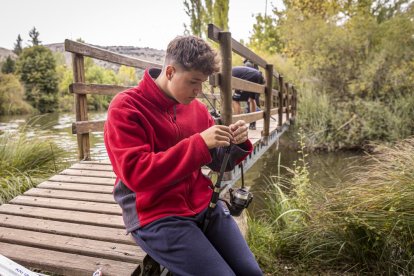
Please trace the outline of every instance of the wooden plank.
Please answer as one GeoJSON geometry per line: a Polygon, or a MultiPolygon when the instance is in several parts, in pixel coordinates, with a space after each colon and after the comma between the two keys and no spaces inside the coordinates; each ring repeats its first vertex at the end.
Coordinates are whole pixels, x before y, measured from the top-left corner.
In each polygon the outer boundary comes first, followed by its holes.
{"type": "Polygon", "coordinates": [[[114,63],[127,66],[144,69],[152,67],[155,68],[162,68],[162,64],[155,63],[124,55],[116,53],[106,50],[102,49],[82,43],[66,39],[65,42],[65,51],[66,51],[89,57],[114,63]]]}
{"type": "Polygon", "coordinates": [[[233,89],[236,89],[251,92],[262,94],[266,93],[265,92],[265,86],[260,84],[254,83],[249,81],[234,77],[232,77],[231,80],[232,85],[231,83],[233,89]]]}
{"type": "Polygon", "coordinates": [[[243,120],[247,123],[254,122],[258,120],[263,119],[264,115],[264,112],[262,111],[258,111],[256,112],[255,112],[244,114],[233,115],[232,118],[232,123],[234,123],[238,121],[239,120],[243,120]]]}
{"type": "Polygon", "coordinates": [[[126,262],[135,263],[139,260],[143,260],[146,254],[138,245],[134,245],[118,244],[113,242],[101,241],[48,233],[42,233],[25,230],[0,227],[0,242],[22,245],[68,253],[79,254],[84,256],[88,256],[116,260],[126,262]]]}
{"type": "Polygon", "coordinates": [[[114,185],[115,181],[115,179],[96,177],[77,176],[63,175],[55,175],[48,179],[51,181],[64,182],[68,182],[73,183],[71,182],[90,184],[91,184],[114,185]]]}
{"type": "Polygon", "coordinates": [[[107,165],[111,165],[110,161],[108,160],[110,159],[105,159],[107,160],[82,160],[81,159],[80,164],[92,164],[107,165]]]}
{"type": "Polygon", "coordinates": [[[127,236],[125,229],[114,228],[74,223],[65,222],[53,220],[20,216],[7,214],[0,214],[0,226],[2,226],[17,229],[23,229],[33,231],[48,233],[57,233],[70,236],[113,242],[125,244],[135,244],[135,243],[130,235],[127,236]]]}
{"type": "Polygon", "coordinates": [[[60,190],[71,191],[87,192],[105,194],[112,194],[113,190],[112,186],[103,185],[83,184],[75,183],[71,183],[55,182],[47,181],[37,185],[37,188],[46,189],[60,190]]]}
{"type": "Polygon", "coordinates": [[[87,121],[77,121],[73,123],[72,124],[72,134],[84,134],[92,132],[98,132],[103,131],[106,120],[91,120],[87,121]]]}
{"type": "Polygon", "coordinates": [[[89,94],[106,95],[113,96],[119,93],[128,89],[132,88],[132,86],[121,86],[117,85],[99,84],[93,84],[77,83],[73,83],[69,85],[69,90],[71,93],[80,94],[89,94]]]}
{"type": "Polygon", "coordinates": [[[90,164],[84,163],[75,163],[69,168],[74,169],[88,170],[97,171],[108,171],[113,172],[113,170],[112,165],[108,164],[100,164],[88,163],[90,164]]]}
{"type": "MultiPolygon", "coordinates": [[[[259,56],[249,49],[234,39],[231,39],[231,43],[233,51],[245,58],[249,59],[249,60],[265,69],[267,62],[259,56]]],[[[208,24],[208,38],[209,38],[216,42],[219,42],[220,37],[220,33],[223,31],[213,24],[208,24]]]]}
{"type": "Polygon", "coordinates": [[[115,203],[114,199],[112,194],[93,193],[87,192],[68,191],[62,190],[45,189],[37,188],[32,188],[24,193],[24,195],[28,196],[45,197],[50,198],[71,199],[75,200],[95,202],[108,203],[115,203]]]}
{"type": "Polygon", "coordinates": [[[91,276],[97,269],[101,269],[103,275],[108,276],[112,275],[116,276],[123,275],[131,275],[137,268],[140,264],[138,259],[136,264],[86,256],[55,251],[13,244],[0,243],[0,253],[9,258],[25,266],[39,269],[43,271],[47,271],[68,276],[91,276]]]}
{"type": "Polygon", "coordinates": [[[112,227],[117,228],[124,229],[124,225],[121,216],[108,215],[104,214],[100,214],[88,212],[77,212],[65,210],[53,209],[38,207],[27,206],[7,204],[0,205],[0,213],[5,214],[23,216],[35,218],[43,218],[61,221],[66,222],[81,223],[91,225],[112,227]]]}
{"type": "Polygon", "coordinates": [[[110,172],[104,171],[95,171],[78,169],[74,170],[76,169],[69,168],[59,173],[59,174],[64,175],[84,176],[95,177],[111,178],[112,179],[115,181],[116,176],[113,171],[108,171],[110,172]]]}
{"type": "Polygon", "coordinates": [[[62,199],[38,197],[27,196],[25,195],[20,195],[10,201],[11,204],[23,205],[28,206],[42,207],[56,209],[91,212],[96,213],[119,215],[122,215],[122,210],[118,204],[113,204],[92,202],[75,200],[62,199]]]}

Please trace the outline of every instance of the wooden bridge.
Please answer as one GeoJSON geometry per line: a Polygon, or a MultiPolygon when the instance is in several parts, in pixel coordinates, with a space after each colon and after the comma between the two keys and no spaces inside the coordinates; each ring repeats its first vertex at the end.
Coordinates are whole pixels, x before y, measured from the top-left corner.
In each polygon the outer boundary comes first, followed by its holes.
{"type": "MultiPolygon", "coordinates": [[[[87,94],[114,95],[126,89],[122,86],[89,84],[85,84],[84,60],[85,56],[135,68],[161,67],[161,65],[111,52],[78,42],[65,40],[65,49],[73,54],[73,64],[74,82],[69,89],[75,95],[76,109],[76,120],[73,124],[73,132],[78,138],[79,157],[81,161],[5,204],[0,206],[0,253],[27,267],[55,275],[92,275],[97,269],[101,269],[103,275],[145,275],[143,261],[146,255],[125,232],[121,215],[121,208],[113,201],[112,192],[115,178],[110,161],[92,161],[90,154],[89,133],[93,131],[102,131],[104,121],[88,121],[87,94]]],[[[216,95],[209,94],[206,96],[215,102],[216,97],[221,98],[221,114],[225,125],[243,118],[248,123],[257,121],[256,130],[249,130],[249,137],[254,145],[253,153],[244,161],[244,170],[248,170],[273,143],[282,135],[296,115],[296,89],[290,84],[284,82],[283,77],[273,70],[273,66],[244,46],[233,39],[229,32],[223,32],[210,23],[208,37],[219,44],[222,62],[221,73],[209,77],[212,94],[219,87],[220,93],[216,95]],[[246,90],[261,94],[264,104],[264,110],[247,114],[232,115],[231,103],[232,89],[246,90]],[[262,85],[231,77],[233,52],[259,65],[265,74],[266,84],[262,85]]],[[[240,166],[225,175],[225,184],[231,184],[240,178],[240,166]]],[[[203,169],[204,174],[212,173],[207,169],[203,169]]]]}

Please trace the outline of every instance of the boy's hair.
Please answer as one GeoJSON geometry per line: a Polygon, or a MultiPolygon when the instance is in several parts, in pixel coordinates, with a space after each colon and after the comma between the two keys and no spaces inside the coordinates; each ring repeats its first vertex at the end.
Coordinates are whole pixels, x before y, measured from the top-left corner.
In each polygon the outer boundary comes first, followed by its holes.
{"type": "Polygon", "coordinates": [[[219,62],[217,54],[210,46],[207,42],[200,38],[195,36],[178,36],[168,44],[165,61],[165,64],[171,63],[175,63],[179,65],[188,71],[191,70],[195,70],[207,75],[214,73],[219,71],[219,62]]]}

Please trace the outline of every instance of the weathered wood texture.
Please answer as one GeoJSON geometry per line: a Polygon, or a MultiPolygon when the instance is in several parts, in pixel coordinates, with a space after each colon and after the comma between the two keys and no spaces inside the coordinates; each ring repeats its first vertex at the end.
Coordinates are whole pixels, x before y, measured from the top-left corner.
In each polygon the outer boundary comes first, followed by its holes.
{"type": "Polygon", "coordinates": [[[221,80],[219,85],[221,93],[221,114],[224,125],[230,125],[232,122],[232,89],[231,85],[232,69],[232,53],[231,49],[232,45],[231,34],[228,32],[220,32],[218,38],[220,42],[220,50],[222,63],[221,70],[221,80]]]}
{"type": "Polygon", "coordinates": [[[0,253],[24,265],[44,271],[66,275],[92,275],[96,269],[101,268],[104,275],[131,275],[141,264],[145,254],[133,241],[131,237],[126,236],[120,208],[113,198],[112,191],[115,180],[115,176],[108,162],[86,162],[76,164],[26,192],[0,207],[0,253]]]}
{"type": "Polygon", "coordinates": [[[86,56],[105,61],[118,64],[143,69],[151,67],[156,68],[162,68],[161,64],[151,62],[120,54],[99,48],[86,44],[66,39],[65,42],[65,51],[69,52],[83,56],[86,56]]]}

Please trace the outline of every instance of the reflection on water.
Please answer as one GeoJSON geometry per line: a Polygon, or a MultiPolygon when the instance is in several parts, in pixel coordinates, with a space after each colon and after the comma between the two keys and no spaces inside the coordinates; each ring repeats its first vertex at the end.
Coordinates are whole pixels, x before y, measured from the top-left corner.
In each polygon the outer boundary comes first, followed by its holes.
{"type": "MultiPolygon", "coordinates": [[[[18,132],[21,128],[25,128],[27,137],[40,137],[52,139],[57,145],[69,153],[66,161],[73,162],[77,161],[77,139],[76,135],[72,134],[72,124],[75,120],[75,115],[72,113],[52,113],[37,116],[28,115],[22,116],[0,116],[0,134],[5,131],[12,132],[18,132]]],[[[93,158],[98,160],[103,159],[108,159],[103,141],[103,132],[91,132],[90,137],[91,153],[93,158]]],[[[90,112],[88,115],[90,120],[101,120],[106,119],[106,112],[90,112]]]]}

